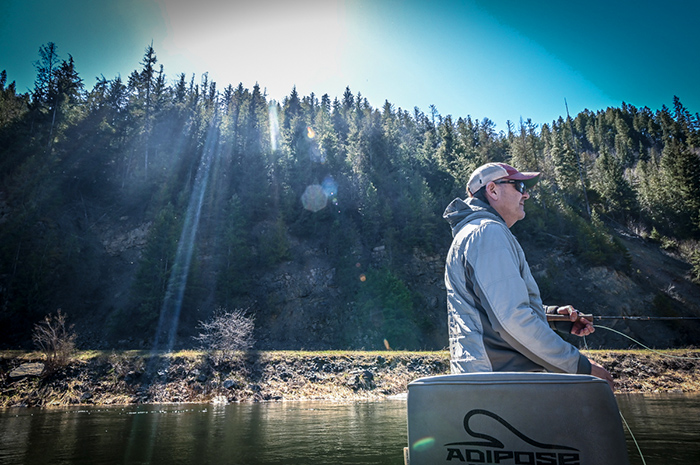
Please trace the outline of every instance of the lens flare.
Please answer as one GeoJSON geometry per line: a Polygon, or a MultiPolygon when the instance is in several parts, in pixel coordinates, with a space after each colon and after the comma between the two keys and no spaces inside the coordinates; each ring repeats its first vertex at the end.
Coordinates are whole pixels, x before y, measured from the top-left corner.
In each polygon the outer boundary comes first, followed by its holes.
{"type": "Polygon", "coordinates": [[[421,439],[417,441],[413,444],[413,450],[418,451],[422,451],[427,450],[433,447],[435,443],[435,438],[431,437],[427,437],[421,439]]]}
{"type": "Polygon", "coordinates": [[[324,152],[315,145],[317,144],[313,144],[309,149],[309,157],[312,161],[316,163],[325,164],[326,161],[326,157],[324,152]]]}
{"type": "Polygon", "coordinates": [[[327,175],[324,179],[322,183],[322,187],[325,194],[328,198],[334,197],[337,193],[338,186],[334,179],[331,175],[327,175]]]}
{"type": "Polygon", "coordinates": [[[326,207],[328,198],[325,193],[322,186],[317,184],[308,185],[301,197],[301,201],[304,208],[310,211],[315,212],[319,211],[326,207]]]}

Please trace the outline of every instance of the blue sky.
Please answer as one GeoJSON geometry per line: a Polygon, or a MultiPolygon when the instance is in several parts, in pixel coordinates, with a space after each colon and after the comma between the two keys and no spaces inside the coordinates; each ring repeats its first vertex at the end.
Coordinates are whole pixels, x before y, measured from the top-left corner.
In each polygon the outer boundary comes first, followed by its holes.
{"type": "Polygon", "coordinates": [[[700,15],[700,2],[672,0],[666,2],[591,0],[585,2],[488,0],[439,1],[359,0],[113,0],[0,0],[0,65],[22,93],[33,88],[39,46],[54,41],[63,60],[71,54],[87,88],[92,88],[98,76],[127,78],[138,67],[146,47],[152,40],[158,59],[172,83],[181,72],[200,80],[204,72],[221,87],[241,83],[250,89],[257,81],[271,99],[282,100],[295,86],[302,95],[341,97],[347,85],[355,95],[359,92],[377,109],[386,101],[412,112],[415,106],[427,114],[433,104],[440,114],[494,120],[497,130],[505,130],[507,120],[531,119],[541,125],[566,115],[565,98],[572,116],[586,108],[593,111],[622,106],[622,102],[654,110],[671,105],[675,94],[692,113],[700,112],[700,35],[695,32],[700,15]]]}

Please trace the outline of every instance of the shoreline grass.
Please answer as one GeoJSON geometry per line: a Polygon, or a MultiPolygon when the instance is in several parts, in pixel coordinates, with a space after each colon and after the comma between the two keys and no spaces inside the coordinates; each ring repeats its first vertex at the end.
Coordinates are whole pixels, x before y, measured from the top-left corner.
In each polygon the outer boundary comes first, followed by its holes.
{"type": "MultiPolygon", "coordinates": [[[[361,401],[381,399],[405,393],[408,383],[420,377],[449,374],[449,351],[407,351],[281,350],[237,352],[222,358],[200,350],[185,350],[153,353],[147,350],[84,350],[75,352],[67,365],[39,376],[11,377],[10,372],[23,364],[43,362],[44,356],[37,351],[0,350],[0,407],[27,406],[47,407],[78,404],[113,405],[156,403],[258,402],[308,400],[361,401]]],[[[690,348],[653,351],[636,349],[624,350],[585,350],[585,354],[609,369],[616,382],[616,393],[648,393],[667,392],[700,393],[700,374],[698,368],[700,349],[690,348]]]]}

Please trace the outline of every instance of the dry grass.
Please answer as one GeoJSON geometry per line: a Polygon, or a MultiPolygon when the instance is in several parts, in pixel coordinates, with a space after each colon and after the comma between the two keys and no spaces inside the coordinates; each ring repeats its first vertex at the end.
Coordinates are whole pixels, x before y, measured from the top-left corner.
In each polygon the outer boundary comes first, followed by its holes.
{"type": "MultiPolygon", "coordinates": [[[[77,353],[67,367],[46,378],[9,379],[9,371],[23,363],[41,360],[42,355],[36,352],[0,351],[0,407],[23,405],[48,407],[83,403],[101,405],[168,402],[242,402],[306,400],[355,401],[379,399],[406,392],[408,383],[420,377],[446,374],[449,370],[449,353],[445,351],[430,352],[372,351],[353,352],[343,351],[269,351],[234,354],[230,359],[215,362],[206,352],[190,350],[152,355],[149,351],[85,351],[77,353]]],[[[660,354],[644,350],[586,351],[587,355],[609,369],[617,382],[616,392],[700,392],[700,376],[697,369],[700,350],[662,350],[660,354]]]]}

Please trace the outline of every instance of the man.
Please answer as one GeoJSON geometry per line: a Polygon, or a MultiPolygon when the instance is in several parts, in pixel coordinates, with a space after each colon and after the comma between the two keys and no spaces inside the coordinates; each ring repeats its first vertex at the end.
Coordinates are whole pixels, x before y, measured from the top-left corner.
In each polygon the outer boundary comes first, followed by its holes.
{"type": "MultiPolygon", "coordinates": [[[[575,335],[584,336],[594,332],[593,324],[584,318],[571,306],[545,308],[521,246],[509,230],[514,224],[525,217],[524,203],[529,197],[527,190],[538,182],[540,173],[519,171],[504,163],[488,163],[476,169],[469,180],[467,190],[470,197],[465,201],[458,198],[451,202],[443,216],[451,225],[454,238],[446,259],[445,282],[447,289],[448,320],[450,341],[451,369],[452,373],[503,371],[542,371],[589,374],[605,380],[613,388],[612,377],[603,367],[584,356],[573,346],[558,336],[546,320],[546,313],[569,314],[571,322],[556,323],[575,335]]],[[[565,329],[556,325],[557,330],[565,329]]]]}

